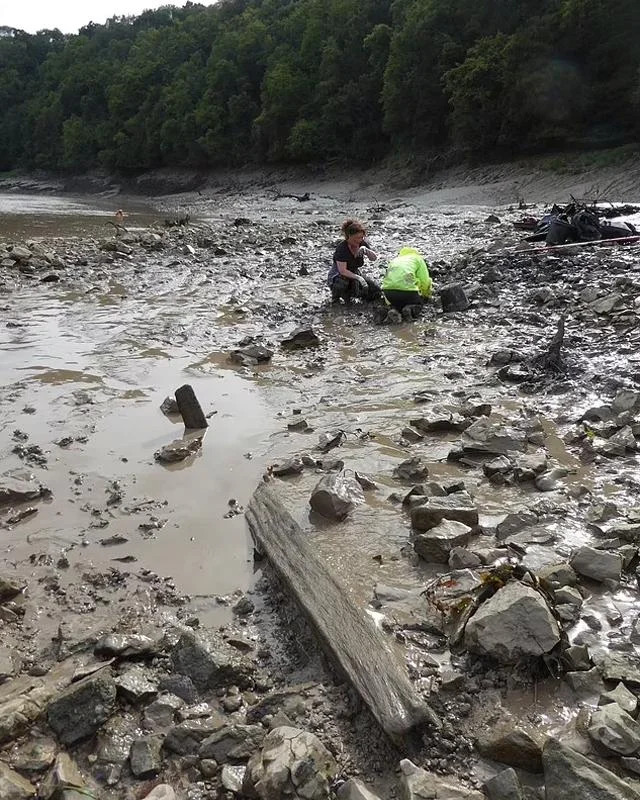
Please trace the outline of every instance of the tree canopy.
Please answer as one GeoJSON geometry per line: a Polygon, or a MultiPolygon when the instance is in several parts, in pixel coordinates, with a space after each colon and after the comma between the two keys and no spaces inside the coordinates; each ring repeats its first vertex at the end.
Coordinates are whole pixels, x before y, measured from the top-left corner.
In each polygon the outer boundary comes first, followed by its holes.
{"type": "Polygon", "coordinates": [[[0,171],[22,168],[80,172],[98,166],[123,173],[165,166],[200,168],[254,163],[335,162],[368,165],[397,152],[452,153],[471,158],[538,152],[560,147],[592,147],[636,141],[640,128],[640,4],[637,0],[224,0],[214,5],[167,6],[132,17],[114,17],[103,25],[89,24],[73,36],[46,29],[32,35],[14,28],[0,28],[0,171]]]}

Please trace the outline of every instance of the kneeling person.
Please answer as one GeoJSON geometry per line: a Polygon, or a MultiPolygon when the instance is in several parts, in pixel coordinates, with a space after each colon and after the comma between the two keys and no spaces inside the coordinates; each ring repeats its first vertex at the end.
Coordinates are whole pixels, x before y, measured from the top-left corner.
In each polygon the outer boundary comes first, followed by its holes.
{"type": "Polygon", "coordinates": [[[415,248],[405,247],[400,250],[398,255],[389,262],[385,276],[382,283],[382,288],[385,299],[393,308],[407,316],[414,316],[413,310],[417,311],[432,294],[432,280],[429,274],[426,262],[415,248]]]}
{"type": "Polygon", "coordinates": [[[377,255],[368,245],[365,241],[365,231],[363,226],[355,220],[346,220],[341,229],[345,240],[339,244],[334,253],[333,262],[328,275],[328,283],[331,289],[333,302],[336,303],[343,299],[346,304],[357,298],[370,301],[378,299],[381,294],[380,287],[372,280],[360,274],[365,257],[371,261],[377,260],[377,255]]]}

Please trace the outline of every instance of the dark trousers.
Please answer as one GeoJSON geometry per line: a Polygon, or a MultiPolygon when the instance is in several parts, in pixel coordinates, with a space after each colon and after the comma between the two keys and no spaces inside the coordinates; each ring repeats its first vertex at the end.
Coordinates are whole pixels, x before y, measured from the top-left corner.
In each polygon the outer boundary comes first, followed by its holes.
{"type": "Polygon", "coordinates": [[[379,299],[381,295],[381,288],[372,280],[366,277],[367,288],[361,287],[358,281],[340,276],[339,276],[331,283],[332,302],[338,302],[342,299],[347,305],[354,299],[360,299],[364,301],[373,301],[379,299]]]}
{"type": "Polygon", "coordinates": [[[422,306],[424,301],[421,295],[417,292],[413,291],[391,290],[384,290],[384,295],[391,306],[401,312],[405,306],[422,306]]]}

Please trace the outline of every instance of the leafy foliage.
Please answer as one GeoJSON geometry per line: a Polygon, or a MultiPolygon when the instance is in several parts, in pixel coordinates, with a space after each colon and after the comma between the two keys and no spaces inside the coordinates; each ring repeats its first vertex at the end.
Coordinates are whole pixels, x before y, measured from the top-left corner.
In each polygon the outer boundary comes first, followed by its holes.
{"type": "Polygon", "coordinates": [[[168,6],[133,17],[113,17],[104,25],[88,24],[74,36],[46,30],[33,35],[10,28],[0,28],[0,171],[21,167],[80,172],[98,166],[127,173],[162,166],[202,167],[245,163],[333,161],[368,164],[395,152],[454,151],[474,158],[571,146],[590,147],[635,141],[640,131],[640,4],[635,0],[262,0],[222,0],[210,7],[188,2],[183,8],[168,6]]]}

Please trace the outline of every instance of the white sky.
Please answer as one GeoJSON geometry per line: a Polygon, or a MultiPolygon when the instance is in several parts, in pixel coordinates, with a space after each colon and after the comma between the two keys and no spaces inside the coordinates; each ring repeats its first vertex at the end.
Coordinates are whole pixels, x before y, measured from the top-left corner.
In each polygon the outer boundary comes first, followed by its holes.
{"type": "MultiPolygon", "coordinates": [[[[78,29],[91,21],[97,24],[103,24],[109,17],[127,15],[137,15],[146,9],[169,5],[182,6],[186,0],[164,0],[94,0],[47,0],[3,0],[0,4],[0,26],[8,26],[34,33],[39,30],[57,28],[64,33],[77,33],[78,29]]],[[[198,0],[205,5],[212,4],[211,0],[198,0]]]]}

